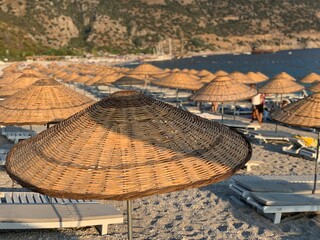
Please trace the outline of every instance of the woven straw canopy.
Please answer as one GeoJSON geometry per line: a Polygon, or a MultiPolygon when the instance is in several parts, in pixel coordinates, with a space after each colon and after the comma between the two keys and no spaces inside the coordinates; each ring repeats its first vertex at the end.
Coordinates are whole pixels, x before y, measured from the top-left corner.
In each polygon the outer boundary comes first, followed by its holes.
{"type": "Polygon", "coordinates": [[[301,99],[286,106],[282,109],[272,114],[272,118],[280,122],[290,125],[297,126],[310,127],[320,129],[320,93],[315,93],[303,99],[301,99]]]}
{"type": "Polygon", "coordinates": [[[36,82],[30,86],[22,90],[0,102],[0,109],[1,113],[0,118],[0,123],[6,125],[17,125],[40,124],[47,124],[45,123],[60,121],[70,116],[94,103],[94,100],[74,91],[54,80],[50,79],[43,79],[36,82]]]}
{"type": "Polygon", "coordinates": [[[273,77],[273,79],[279,78],[281,79],[285,79],[295,81],[296,79],[292,76],[285,72],[282,72],[278,74],[273,77]]]}
{"type": "Polygon", "coordinates": [[[167,76],[158,80],[151,82],[156,85],[161,86],[179,89],[196,90],[200,89],[203,85],[200,81],[193,79],[195,78],[190,75],[185,73],[172,73],[167,76]]]}
{"type": "Polygon", "coordinates": [[[292,93],[300,91],[304,89],[305,87],[299,84],[294,81],[288,79],[280,78],[276,78],[274,79],[273,79],[260,88],[259,90],[261,93],[272,94],[279,94],[292,93]]]}
{"type": "Polygon", "coordinates": [[[213,74],[210,74],[206,76],[201,78],[202,79],[199,79],[200,82],[205,83],[212,82],[210,81],[214,80],[217,76],[213,74]]]}
{"type": "Polygon", "coordinates": [[[252,150],[249,142],[240,134],[223,125],[202,118],[136,92],[124,91],[115,93],[32,138],[19,143],[9,153],[6,162],[6,168],[9,175],[23,186],[38,192],[52,196],[69,198],[129,200],[146,196],[202,186],[220,181],[230,176],[244,165],[250,159],[252,150]]]}
{"type": "Polygon", "coordinates": [[[315,93],[319,93],[320,91],[320,82],[318,83],[317,83],[310,87],[309,90],[315,93]]]}
{"type": "Polygon", "coordinates": [[[146,63],[145,63],[138,66],[132,70],[126,73],[126,74],[131,75],[151,75],[164,74],[165,72],[161,69],[150,64],[146,63]]]}
{"type": "Polygon", "coordinates": [[[247,77],[251,79],[251,82],[249,83],[259,83],[264,81],[268,79],[268,77],[264,77],[265,75],[264,76],[259,74],[259,73],[252,72],[248,72],[246,75],[247,77]]]}
{"type": "Polygon", "coordinates": [[[221,76],[216,78],[212,81],[204,86],[190,97],[191,100],[201,102],[228,102],[241,100],[248,99],[257,94],[257,90],[249,87],[246,85],[239,82],[228,76],[221,76]]]}
{"type": "Polygon", "coordinates": [[[312,83],[316,81],[320,81],[320,75],[315,73],[311,73],[307,75],[303,78],[301,80],[302,83],[312,83]]]}
{"type": "Polygon", "coordinates": [[[220,77],[221,76],[225,76],[229,75],[229,73],[225,71],[221,70],[219,70],[214,73],[215,75],[220,77]]]}
{"type": "Polygon", "coordinates": [[[213,74],[213,73],[205,69],[202,70],[197,73],[197,76],[201,77],[205,77],[211,74],[213,74]]]}
{"type": "Polygon", "coordinates": [[[122,77],[114,82],[113,81],[113,85],[115,85],[130,86],[135,85],[144,85],[145,83],[145,81],[141,79],[134,78],[129,76],[124,76],[122,77]]]}
{"type": "Polygon", "coordinates": [[[41,79],[40,78],[34,77],[20,77],[14,80],[9,84],[0,88],[0,97],[6,97],[14,94],[20,90],[31,85],[32,84],[37,81],[41,79]]]}
{"type": "Polygon", "coordinates": [[[237,71],[231,73],[228,75],[237,81],[241,83],[247,84],[250,83],[257,83],[249,77],[242,73],[237,71]]]}

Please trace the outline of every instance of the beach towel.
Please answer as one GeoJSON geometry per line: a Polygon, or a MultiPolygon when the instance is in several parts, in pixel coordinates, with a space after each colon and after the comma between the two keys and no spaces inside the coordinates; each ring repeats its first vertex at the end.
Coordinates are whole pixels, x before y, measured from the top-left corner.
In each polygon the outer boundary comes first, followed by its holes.
{"type": "Polygon", "coordinates": [[[297,135],[294,137],[300,140],[308,147],[316,148],[317,146],[317,140],[313,138],[309,137],[302,136],[298,135],[297,135]]]}

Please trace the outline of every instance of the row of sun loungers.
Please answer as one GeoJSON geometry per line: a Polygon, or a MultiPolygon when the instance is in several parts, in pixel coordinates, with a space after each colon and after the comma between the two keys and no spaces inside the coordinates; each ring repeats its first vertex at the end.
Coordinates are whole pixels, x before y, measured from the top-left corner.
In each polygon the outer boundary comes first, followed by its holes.
{"type": "Polygon", "coordinates": [[[113,205],[99,203],[91,200],[75,200],[69,199],[51,198],[37,193],[29,192],[2,192],[0,198],[0,229],[18,229],[53,228],[79,227],[90,226],[95,226],[102,235],[107,234],[107,229],[109,224],[116,224],[123,223],[123,217],[113,205]]]}
{"type": "Polygon", "coordinates": [[[36,132],[32,130],[28,130],[20,127],[10,126],[6,126],[8,127],[2,127],[1,130],[1,135],[5,136],[7,139],[15,143],[17,143],[21,140],[24,140],[36,135],[37,134],[36,132]]]}
{"type": "Polygon", "coordinates": [[[260,176],[236,175],[232,177],[232,182],[229,186],[232,191],[242,200],[266,216],[272,219],[275,224],[280,223],[283,213],[315,212],[320,211],[320,192],[318,191],[314,194],[312,194],[313,184],[313,176],[295,176],[288,177],[284,176],[277,179],[268,178],[260,176]],[[301,178],[305,177],[305,179],[301,178]]]}

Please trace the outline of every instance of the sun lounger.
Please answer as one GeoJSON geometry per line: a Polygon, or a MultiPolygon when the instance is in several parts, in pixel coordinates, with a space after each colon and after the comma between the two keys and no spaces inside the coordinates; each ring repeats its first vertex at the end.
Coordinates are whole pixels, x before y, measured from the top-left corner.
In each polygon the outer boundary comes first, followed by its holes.
{"type": "Polygon", "coordinates": [[[233,128],[240,128],[251,129],[256,130],[261,128],[261,127],[258,123],[254,122],[253,123],[249,122],[245,122],[238,120],[230,120],[224,119],[223,122],[220,119],[218,122],[222,123],[227,126],[233,128]]]}
{"type": "Polygon", "coordinates": [[[289,132],[280,131],[274,132],[276,131],[258,130],[256,131],[249,131],[247,134],[250,138],[257,139],[260,143],[263,142],[267,143],[273,141],[285,141],[289,142],[290,138],[294,137],[294,134],[288,133],[289,132]]]}
{"type": "Polygon", "coordinates": [[[0,165],[5,165],[5,162],[7,154],[14,145],[15,144],[8,143],[6,144],[2,144],[4,145],[0,146],[0,165]]]}
{"type": "MultiPolygon", "coordinates": [[[[312,176],[283,176],[277,179],[272,179],[272,177],[266,178],[258,176],[238,176],[233,177],[233,182],[229,186],[230,188],[239,198],[248,203],[267,216],[272,218],[274,223],[280,223],[281,219],[282,213],[290,213],[312,211],[319,211],[320,207],[320,190],[316,190],[316,194],[311,194],[313,187],[312,176]],[[318,199],[315,203],[314,199],[318,199]]],[[[320,189],[320,183],[317,183],[317,189],[320,189]]]]}
{"type": "Polygon", "coordinates": [[[282,213],[314,212],[320,211],[320,194],[294,194],[272,193],[252,193],[251,197],[248,197],[246,201],[266,216],[272,219],[274,224],[277,224],[281,222],[282,213]]]}
{"type": "Polygon", "coordinates": [[[306,146],[302,140],[297,138],[289,138],[290,145],[282,147],[282,151],[284,151],[284,152],[292,155],[296,155],[309,159],[315,159],[316,157],[316,148],[314,148],[306,146]]]}
{"type": "Polygon", "coordinates": [[[114,224],[123,223],[123,217],[113,205],[103,204],[89,200],[77,200],[54,198],[51,199],[43,195],[30,192],[17,192],[11,193],[7,192],[2,194],[0,206],[0,229],[27,229],[50,228],[82,227],[87,226],[95,226],[102,235],[107,234],[107,228],[109,224],[114,224]]]}
{"type": "Polygon", "coordinates": [[[7,138],[9,140],[15,143],[17,143],[21,140],[24,140],[36,135],[37,134],[35,131],[26,129],[19,127],[12,126],[8,126],[1,129],[1,134],[7,138]]]}

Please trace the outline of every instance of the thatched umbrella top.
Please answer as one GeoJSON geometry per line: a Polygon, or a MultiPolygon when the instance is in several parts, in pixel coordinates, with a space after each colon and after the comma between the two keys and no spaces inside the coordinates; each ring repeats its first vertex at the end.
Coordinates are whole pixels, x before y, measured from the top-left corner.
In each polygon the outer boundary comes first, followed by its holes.
{"type": "Polygon", "coordinates": [[[225,71],[221,70],[219,70],[214,73],[216,76],[225,76],[229,75],[229,73],[225,71]]]}
{"type": "Polygon", "coordinates": [[[0,80],[0,88],[12,82],[16,79],[22,76],[22,73],[13,73],[9,75],[7,75],[1,79],[0,80]]]}
{"type": "Polygon", "coordinates": [[[0,118],[0,123],[4,125],[18,125],[41,124],[45,124],[49,122],[53,122],[60,121],[70,116],[94,103],[94,100],[72,90],[60,83],[52,79],[43,79],[34,83],[30,86],[21,90],[13,95],[0,102],[0,109],[1,113],[0,118]]]}
{"type": "Polygon", "coordinates": [[[260,72],[255,72],[261,77],[261,81],[265,81],[266,80],[270,78],[266,75],[260,72]]]}
{"type": "Polygon", "coordinates": [[[235,80],[241,83],[247,84],[251,83],[255,83],[256,82],[249,77],[242,73],[238,71],[235,71],[229,74],[229,76],[233,78],[235,80]]]}
{"type": "Polygon", "coordinates": [[[272,94],[279,94],[292,93],[300,91],[302,91],[305,87],[299,84],[294,81],[288,79],[280,78],[274,78],[259,89],[259,90],[261,93],[272,94]]]}
{"type": "Polygon", "coordinates": [[[93,83],[92,85],[108,85],[114,82],[125,75],[118,73],[114,73],[112,74],[103,76],[99,81],[93,83]]]}
{"type": "Polygon", "coordinates": [[[203,77],[200,79],[199,80],[200,82],[205,83],[211,82],[213,80],[217,77],[216,75],[211,73],[212,74],[206,75],[208,76],[203,77]]]}
{"type": "Polygon", "coordinates": [[[278,121],[289,125],[298,126],[308,127],[320,129],[320,93],[315,93],[305,98],[301,99],[286,106],[282,109],[272,114],[272,118],[278,121]]]}
{"type": "Polygon", "coordinates": [[[257,73],[253,72],[249,72],[245,75],[253,81],[250,83],[259,83],[264,81],[268,79],[268,77],[267,77],[263,74],[262,76],[262,73],[256,72],[257,73]]]}
{"type": "Polygon", "coordinates": [[[285,72],[282,72],[278,74],[273,77],[273,79],[279,78],[281,79],[285,79],[295,81],[296,79],[292,76],[285,72]]]}
{"type": "Polygon", "coordinates": [[[304,83],[312,83],[316,81],[320,81],[320,75],[316,73],[311,73],[307,75],[301,79],[301,82],[304,83]]]}
{"type": "Polygon", "coordinates": [[[36,70],[29,68],[27,68],[22,70],[16,71],[19,73],[23,73],[25,77],[34,77],[43,78],[47,77],[46,74],[44,74],[36,70]]]}
{"type": "Polygon", "coordinates": [[[146,63],[145,63],[138,66],[132,70],[126,73],[128,75],[154,75],[166,73],[163,70],[150,64],[146,63]]]}
{"type": "Polygon", "coordinates": [[[198,71],[194,69],[191,69],[187,72],[190,74],[197,75],[199,71],[198,71]]]}
{"type": "Polygon", "coordinates": [[[12,95],[22,89],[29,86],[40,79],[41,78],[33,77],[19,77],[11,82],[9,85],[4,86],[1,88],[0,89],[0,97],[6,97],[12,95]]]}
{"type": "Polygon", "coordinates": [[[73,74],[68,74],[63,77],[62,80],[67,83],[69,83],[73,81],[75,79],[76,79],[80,77],[81,76],[76,73],[71,73],[73,74]]]}
{"type": "Polygon", "coordinates": [[[227,178],[241,168],[250,159],[252,150],[249,142],[240,134],[223,125],[207,120],[136,92],[123,91],[115,93],[95,104],[32,138],[19,143],[8,154],[6,162],[6,168],[9,175],[21,185],[30,189],[50,196],[71,198],[128,200],[146,196],[202,186],[220,181],[227,178]]]}
{"type": "Polygon", "coordinates": [[[205,77],[211,74],[214,74],[209,71],[205,69],[202,70],[197,73],[197,76],[201,77],[205,77]]]}
{"type": "Polygon", "coordinates": [[[136,78],[129,76],[124,76],[120,78],[111,84],[116,85],[128,86],[137,85],[144,85],[145,83],[145,81],[144,80],[140,78],[136,78]]]}
{"type": "Polygon", "coordinates": [[[228,102],[240,100],[248,99],[257,94],[257,90],[249,87],[246,85],[238,82],[232,78],[228,76],[222,76],[214,78],[216,79],[205,85],[198,91],[189,98],[194,101],[201,102],[228,102]]]}
{"type": "Polygon", "coordinates": [[[319,93],[320,91],[320,82],[319,82],[315,84],[309,88],[309,90],[315,93],[319,93]]]}
{"type": "Polygon", "coordinates": [[[196,90],[200,89],[203,85],[200,81],[196,80],[188,74],[182,73],[172,73],[167,76],[158,80],[153,81],[152,83],[156,85],[161,86],[179,89],[196,90]]]}
{"type": "Polygon", "coordinates": [[[90,80],[92,77],[91,77],[87,75],[83,76],[79,76],[79,77],[72,80],[70,81],[74,82],[79,83],[84,83],[90,80]]]}
{"type": "Polygon", "coordinates": [[[101,75],[96,75],[96,76],[90,79],[84,83],[85,85],[90,86],[99,81],[104,77],[101,75]]]}

